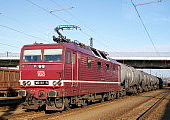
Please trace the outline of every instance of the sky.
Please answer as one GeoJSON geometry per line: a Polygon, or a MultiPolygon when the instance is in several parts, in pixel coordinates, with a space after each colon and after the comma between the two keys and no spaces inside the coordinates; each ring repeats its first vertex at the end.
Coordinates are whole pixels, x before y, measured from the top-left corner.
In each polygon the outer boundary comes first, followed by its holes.
{"type": "Polygon", "coordinates": [[[41,43],[54,43],[52,39],[53,35],[57,36],[57,33],[53,30],[59,25],[74,25],[79,26],[82,30],[73,30],[61,31],[62,34],[66,36],[72,40],[77,40],[88,45],[90,44],[88,40],[92,37],[94,40],[94,44],[93,42],[95,48],[109,52],[115,52],[116,55],[119,52],[155,52],[156,55],[162,52],[170,52],[170,44],[169,40],[170,36],[170,16],[169,12],[170,8],[170,0],[133,0],[133,1],[140,16],[150,36],[150,40],[143,26],[135,9],[130,0],[0,0],[0,53],[9,52],[19,53],[22,46],[26,44],[41,43]]]}
{"type": "Polygon", "coordinates": [[[119,52],[160,52],[170,52],[170,44],[169,40],[170,36],[170,32],[169,28],[170,24],[170,16],[169,12],[170,6],[170,0],[162,0],[162,2],[156,2],[159,0],[133,0],[134,4],[139,6],[136,7],[151,37],[152,41],[148,38],[145,30],[142,25],[140,20],[130,0],[93,0],[93,2],[90,0],[26,0],[1,0],[0,3],[0,52],[20,52],[21,47],[26,44],[31,44],[35,42],[42,43],[53,43],[52,36],[57,34],[53,29],[59,25],[75,25],[79,26],[82,30],[73,30],[61,31],[64,35],[73,40],[77,40],[86,44],[89,45],[89,40],[91,36],[94,40],[94,48],[101,49],[106,51],[119,52]],[[146,4],[142,6],[138,4],[146,4]],[[50,11],[53,11],[51,15],[50,11]],[[144,3],[151,3],[147,4],[144,3]]]}

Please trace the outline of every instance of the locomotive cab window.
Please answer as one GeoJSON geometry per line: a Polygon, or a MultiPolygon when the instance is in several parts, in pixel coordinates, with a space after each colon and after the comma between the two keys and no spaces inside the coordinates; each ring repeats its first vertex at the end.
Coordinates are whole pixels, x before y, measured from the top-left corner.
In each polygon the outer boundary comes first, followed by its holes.
{"type": "Polygon", "coordinates": [[[61,61],[62,57],[62,49],[44,49],[44,62],[52,62],[61,61]]]}
{"type": "Polygon", "coordinates": [[[32,50],[24,50],[23,59],[24,62],[40,62],[41,60],[41,49],[34,49],[32,50]]]}

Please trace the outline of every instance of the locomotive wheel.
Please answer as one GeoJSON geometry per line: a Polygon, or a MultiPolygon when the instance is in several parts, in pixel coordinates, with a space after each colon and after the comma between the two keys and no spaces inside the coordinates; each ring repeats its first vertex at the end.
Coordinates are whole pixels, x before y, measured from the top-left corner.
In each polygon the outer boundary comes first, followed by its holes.
{"type": "Polygon", "coordinates": [[[140,93],[144,92],[143,91],[142,87],[140,86],[139,85],[138,92],[140,93]]]}
{"type": "Polygon", "coordinates": [[[120,93],[118,91],[116,94],[116,99],[119,98],[120,98],[120,93]]]}
{"type": "Polygon", "coordinates": [[[64,103],[63,99],[59,99],[58,101],[55,97],[54,103],[56,108],[62,110],[64,110],[64,103]]]}
{"type": "Polygon", "coordinates": [[[116,93],[111,95],[113,101],[114,98],[115,99],[116,99],[116,93]]]}
{"type": "Polygon", "coordinates": [[[100,101],[100,102],[104,102],[105,101],[105,97],[103,95],[102,98],[100,101]]]}
{"type": "Polygon", "coordinates": [[[70,102],[68,98],[64,98],[64,108],[65,110],[69,110],[70,108],[70,103],[69,105],[70,102]]]}
{"type": "Polygon", "coordinates": [[[29,104],[33,102],[34,98],[31,96],[27,97],[26,98],[26,102],[29,104]]]}

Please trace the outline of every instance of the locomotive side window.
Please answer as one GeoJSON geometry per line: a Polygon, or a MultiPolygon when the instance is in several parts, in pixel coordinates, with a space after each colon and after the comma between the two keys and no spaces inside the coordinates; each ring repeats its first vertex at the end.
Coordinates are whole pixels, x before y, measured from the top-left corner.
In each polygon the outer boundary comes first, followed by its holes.
{"type": "Polygon", "coordinates": [[[117,71],[116,70],[115,64],[114,66],[113,64],[112,71],[113,72],[117,71]]]}
{"type": "Polygon", "coordinates": [[[68,52],[67,50],[66,54],[66,58],[64,59],[66,59],[66,63],[69,64],[71,63],[71,52],[68,52]]]}
{"type": "Polygon", "coordinates": [[[62,49],[44,49],[44,62],[50,62],[61,61],[62,57],[62,49]]]}
{"type": "Polygon", "coordinates": [[[41,49],[35,49],[33,50],[24,50],[23,61],[26,62],[40,62],[41,60],[41,49]]]}
{"type": "Polygon", "coordinates": [[[90,68],[91,68],[91,61],[92,61],[90,57],[87,57],[87,67],[90,68]]]}
{"type": "Polygon", "coordinates": [[[106,72],[109,72],[110,70],[109,64],[106,64],[106,72]]]}
{"type": "Polygon", "coordinates": [[[97,70],[101,70],[101,62],[97,62],[97,70]]]}

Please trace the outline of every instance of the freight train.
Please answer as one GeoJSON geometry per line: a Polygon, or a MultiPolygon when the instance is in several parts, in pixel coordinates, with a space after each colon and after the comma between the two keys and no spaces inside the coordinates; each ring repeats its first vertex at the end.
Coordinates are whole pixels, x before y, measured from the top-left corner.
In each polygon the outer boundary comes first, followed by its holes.
{"type": "MultiPolygon", "coordinates": [[[[109,58],[105,52],[101,51],[89,46],[85,46],[83,43],[72,42],[59,34],[59,38],[53,37],[54,41],[56,41],[59,43],[51,44],[41,44],[36,43],[32,45],[24,45],[21,51],[20,67],[21,75],[20,86],[21,84],[21,89],[19,92],[19,96],[21,96],[26,100],[23,104],[25,109],[32,110],[58,111],[62,111],[70,108],[74,106],[83,106],[93,102],[100,101],[111,100],[127,94],[134,94],[146,91],[158,89],[160,84],[161,79],[143,72],[137,70],[132,67],[127,66],[109,58]]],[[[55,29],[58,33],[59,28],[68,28],[68,26],[61,26],[55,29]]]]}
{"type": "Polygon", "coordinates": [[[0,97],[9,96],[17,96],[17,90],[21,89],[20,88],[19,79],[20,79],[19,75],[20,77],[19,73],[20,74],[19,70],[11,69],[0,68],[0,97]]]}

